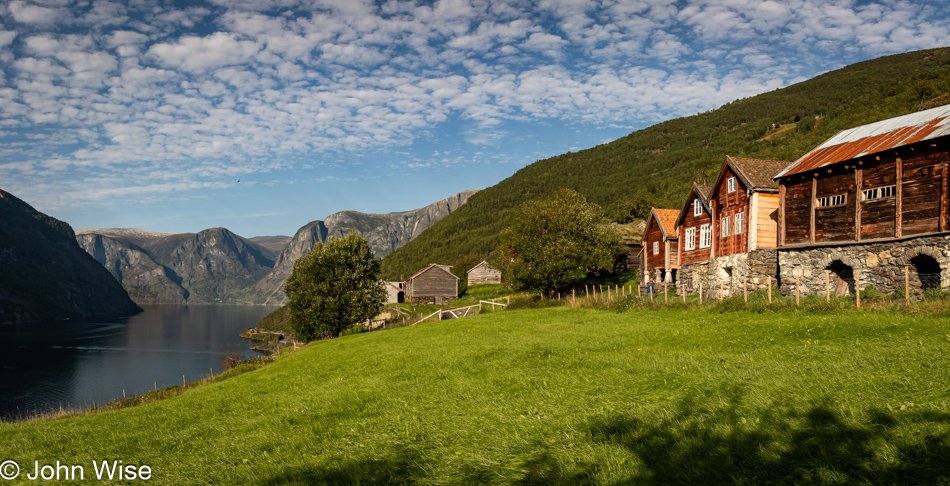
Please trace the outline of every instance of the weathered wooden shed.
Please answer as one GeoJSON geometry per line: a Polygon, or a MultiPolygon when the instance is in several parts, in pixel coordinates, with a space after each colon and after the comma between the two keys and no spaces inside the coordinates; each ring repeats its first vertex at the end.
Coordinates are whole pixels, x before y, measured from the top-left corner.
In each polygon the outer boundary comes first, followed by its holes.
{"type": "Polygon", "coordinates": [[[402,282],[392,282],[386,281],[381,283],[387,291],[387,297],[386,304],[396,303],[400,303],[404,302],[404,292],[402,288],[403,284],[402,282]]]}
{"type": "Polygon", "coordinates": [[[950,106],[943,106],[842,131],[802,157],[775,177],[780,186],[779,230],[778,234],[784,291],[790,292],[797,275],[805,293],[824,293],[826,269],[837,279],[849,281],[850,291],[854,291],[854,271],[860,272],[861,288],[869,284],[886,291],[903,285],[903,267],[908,267],[913,273],[912,286],[919,288],[930,286],[948,286],[949,242],[948,197],[948,167],[950,163],[950,106]]]}
{"type": "Polygon", "coordinates": [[[497,284],[501,283],[501,271],[492,267],[487,261],[483,261],[467,271],[467,282],[469,286],[479,284],[497,284]]]}
{"type": "Polygon", "coordinates": [[[407,279],[403,287],[406,298],[414,305],[423,305],[427,304],[444,305],[451,303],[458,297],[458,278],[449,271],[451,267],[446,265],[430,264],[407,279]]]}
{"type": "Polygon", "coordinates": [[[677,209],[652,208],[647,219],[643,236],[643,267],[644,282],[673,282],[675,278],[674,272],[679,268],[677,238],[675,227],[675,222],[679,214],[677,209]]]}

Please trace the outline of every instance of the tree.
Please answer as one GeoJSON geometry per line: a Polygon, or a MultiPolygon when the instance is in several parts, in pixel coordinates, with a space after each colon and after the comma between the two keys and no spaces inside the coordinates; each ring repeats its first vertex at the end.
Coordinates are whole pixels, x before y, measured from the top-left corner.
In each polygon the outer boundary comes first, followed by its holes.
{"type": "Polygon", "coordinates": [[[559,189],[550,199],[530,201],[510,210],[508,215],[507,226],[499,235],[499,245],[493,256],[493,264],[501,269],[515,287],[523,289],[543,290],[549,293],[567,289],[581,281],[592,272],[610,269],[614,262],[615,256],[623,250],[618,234],[604,223],[598,206],[587,202],[583,196],[573,190],[559,189]]]}
{"type": "Polygon", "coordinates": [[[292,273],[285,283],[285,292],[289,299],[290,322],[297,338],[306,341],[336,336],[353,325],[375,317],[381,310],[386,297],[386,291],[380,284],[381,261],[375,257],[367,240],[356,232],[324,243],[317,243],[311,253],[295,261],[292,273]]]}

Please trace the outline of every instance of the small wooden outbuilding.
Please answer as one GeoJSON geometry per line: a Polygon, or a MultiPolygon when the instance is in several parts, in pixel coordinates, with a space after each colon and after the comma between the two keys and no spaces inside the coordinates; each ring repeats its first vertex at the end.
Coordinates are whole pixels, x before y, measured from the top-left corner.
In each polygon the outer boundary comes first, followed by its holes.
{"type": "Polygon", "coordinates": [[[404,292],[402,288],[404,284],[401,282],[391,282],[387,281],[382,283],[384,287],[387,291],[387,297],[386,304],[399,303],[404,302],[404,292]]]}
{"type": "Polygon", "coordinates": [[[714,185],[709,200],[712,211],[713,237],[712,257],[714,258],[764,249],[776,248],[776,243],[779,196],[779,184],[772,178],[791,164],[789,162],[735,157],[727,156],[714,185]]]}
{"type": "Polygon", "coordinates": [[[403,286],[407,300],[414,305],[424,305],[429,304],[446,305],[458,298],[458,278],[448,270],[452,267],[445,265],[431,264],[408,278],[403,286]]]}
{"type": "Polygon", "coordinates": [[[483,261],[467,271],[468,279],[467,281],[469,286],[479,284],[501,284],[501,271],[494,268],[487,261],[483,261]]]}
{"type": "Polygon", "coordinates": [[[680,211],[676,209],[670,209],[652,208],[647,220],[643,237],[642,265],[643,271],[642,275],[646,277],[643,282],[672,282],[676,279],[674,273],[679,267],[677,237],[675,229],[675,223],[680,211]]]}

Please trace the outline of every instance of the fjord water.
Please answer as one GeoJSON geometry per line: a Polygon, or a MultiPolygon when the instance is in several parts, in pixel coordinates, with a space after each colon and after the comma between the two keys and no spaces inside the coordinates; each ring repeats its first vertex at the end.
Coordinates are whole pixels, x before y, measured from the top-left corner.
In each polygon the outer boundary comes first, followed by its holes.
{"type": "Polygon", "coordinates": [[[71,322],[67,321],[1,327],[0,366],[3,379],[0,389],[0,419],[8,420],[63,408],[88,408],[123,396],[123,389],[128,394],[139,394],[163,387],[182,384],[182,374],[189,383],[222,370],[221,364],[227,353],[236,352],[247,356],[256,355],[250,348],[254,343],[239,338],[239,332],[251,326],[278,307],[271,306],[160,305],[142,305],[144,313],[111,321],[71,322]]]}

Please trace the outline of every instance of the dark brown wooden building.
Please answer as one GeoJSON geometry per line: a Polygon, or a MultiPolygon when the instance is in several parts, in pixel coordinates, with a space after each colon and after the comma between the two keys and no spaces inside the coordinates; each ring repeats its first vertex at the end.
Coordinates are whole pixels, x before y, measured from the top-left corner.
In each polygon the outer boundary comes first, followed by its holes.
{"type": "Polygon", "coordinates": [[[779,186],[773,177],[790,165],[790,162],[732,157],[727,156],[714,185],[710,197],[713,214],[713,258],[754,251],[758,249],[776,247],[777,218],[779,201],[779,186]]]}
{"type": "Polygon", "coordinates": [[[801,158],[775,177],[780,185],[779,246],[797,273],[786,275],[783,267],[783,282],[787,285],[797,276],[812,286],[824,290],[824,270],[832,271],[838,278],[849,280],[857,269],[862,272],[861,287],[870,284],[887,289],[896,287],[894,267],[913,266],[918,281],[923,273],[936,274],[945,285],[948,259],[947,238],[920,238],[948,233],[948,167],[950,160],[950,106],[943,106],[842,131],[801,158]],[[826,247],[822,258],[798,250],[826,247]]]}
{"type": "Polygon", "coordinates": [[[679,268],[677,238],[675,223],[680,211],[676,209],[668,209],[652,208],[647,220],[643,236],[643,273],[647,278],[642,282],[673,282],[675,278],[674,272],[679,268]]]}
{"type": "Polygon", "coordinates": [[[435,264],[431,264],[407,279],[403,287],[407,300],[414,305],[424,305],[429,304],[446,305],[458,298],[458,278],[449,271],[450,266],[435,264]]]}
{"type": "Polygon", "coordinates": [[[712,227],[711,210],[709,202],[709,196],[713,187],[708,185],[700,185],[694,183],[687,196],[683,207],[674,225],[677,229],[679,256],[678,260],[681,266],[697,262],[708,260],[711,254],[712,238],[712,227]]]}

